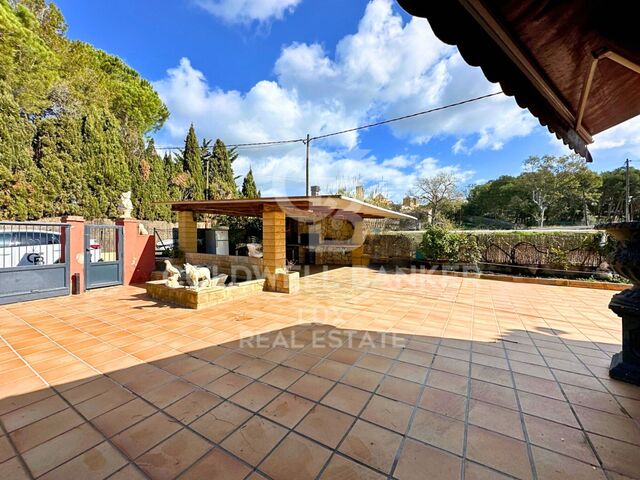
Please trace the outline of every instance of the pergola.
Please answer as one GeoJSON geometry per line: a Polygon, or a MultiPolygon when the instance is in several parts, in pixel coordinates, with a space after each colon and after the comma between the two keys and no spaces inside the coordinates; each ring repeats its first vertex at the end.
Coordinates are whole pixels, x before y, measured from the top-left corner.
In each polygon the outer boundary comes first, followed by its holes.
{"type": "Polygon", "coordinates": [[[481,67],[488,80],[500,83],[504,93],[514,97],[520,107],[527,108],[545,126],[574,151],[591,161],[587,145],[593,142],[592,136],[640,114],[640,37],[637,30],[637,16],[633,2],[613,2],[602,0],[543,1],[537,0],[455,0],[439,1],[417,0],[398,0],[399,4],[411,15],[427,18],[434,33],[443,42],[457,46],[460,53],[468,64],[481,67]]]}
{"type": "Polygon", "coordinates": [[[354,230],[350,243],[353,247],[351,251],[353,265],[363,265],[364,219],[402,219],[417,220],[409,215],[373,205],[363,201],[339,195],[273,197],[250,199],[233,199],[180,201],[171,203],[172,210],[178,212],[179,234],[179,246],[184,253],[197,253],[197,229],[196,214],[207,214],[249,217],[261,217],[263,221],[263,265],[268,288],[273,283],[269,276],[286,267],[286,217],[301,221],[307,220],[316,221],[327,217],[347,220],[353,224],[354,230]]]}

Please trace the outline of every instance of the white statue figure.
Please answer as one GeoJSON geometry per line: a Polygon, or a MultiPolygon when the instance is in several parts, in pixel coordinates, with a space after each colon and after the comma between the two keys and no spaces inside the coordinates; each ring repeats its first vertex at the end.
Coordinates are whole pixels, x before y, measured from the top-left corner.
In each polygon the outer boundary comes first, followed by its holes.
{"type": "Polygon", "coordinates": [[[211,281],[211,277],[210,270],[206,267],[197,267],[187,263],[184,264],[187,280],[187,284],[193,288],[206,287],[210,286],[211,281]]]}
{"type": "Polygon", "coordinates": [[[177,268],[173,266],[169,260],[165,260],[164,262],[166,266],[166,270],[168,277],[167,276],[166,286],[170,288],[180,288],[180,283],[181,273],[177,268]]]}
{"type": "Polygon", "coordinates": [[[118,209],[121,215],[121,218],[131,218],[131,213],[133,209],[133,205],[131,200],[131,196],[132,192],[128,191],[129,192],[123,192],[120,197],[120,202],[118,206],[118,209]]]}

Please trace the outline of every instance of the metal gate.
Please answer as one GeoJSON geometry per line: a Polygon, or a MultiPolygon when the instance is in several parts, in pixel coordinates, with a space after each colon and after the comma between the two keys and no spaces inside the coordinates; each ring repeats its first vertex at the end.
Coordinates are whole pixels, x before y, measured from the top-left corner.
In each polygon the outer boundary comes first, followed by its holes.
{"type": "Polygon", "coordinates": [[[4,304],[66,295],[70,293],[69,256],[69,225],[60,223],[10,222],[0,222],[0,304],[4,304]]]}
{"type": "Polygon", "coordinates": [[[85,225],[85,288],[90,289],[123,284],[123,227],[114,225],[85,225]]]}

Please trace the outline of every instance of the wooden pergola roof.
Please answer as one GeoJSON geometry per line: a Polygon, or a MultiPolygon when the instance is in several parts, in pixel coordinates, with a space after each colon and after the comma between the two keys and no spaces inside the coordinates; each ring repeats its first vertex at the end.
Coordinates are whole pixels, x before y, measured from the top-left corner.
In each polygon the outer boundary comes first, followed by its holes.
{"type": "Polygon", "coordinates": [[[411,15],[427,18],[434,33],[442,41],[456,46],[468,64],[481,67],[486,77],[492,82],[499,82],[505,94],[514,96],[519,106],[528,109],[546,127],[573,150],[591,161],[587,145],[593,142],[592,136],[640,114],[640,37],[635,3],[604,0],[580,0],[560,1],[538,0],[398,0],[399,4],[411,15]]]}
{"type": "Polygon", "coordinates": [[[265,210],[282,210],[290,217],[302,219],[320,216],[330,216],[338,218],[352,218],[356,216],[364,218],[380,219],[384,218],[397,219],[409,219],[416,220],[415,217],[380,207],[355,199],[338,195],[323,195],[317,196],[270,197],[253,199],[230,199],[170,202],[173,211],[187,211],[234,216],[241,216],[260,217],[265,210]]]}

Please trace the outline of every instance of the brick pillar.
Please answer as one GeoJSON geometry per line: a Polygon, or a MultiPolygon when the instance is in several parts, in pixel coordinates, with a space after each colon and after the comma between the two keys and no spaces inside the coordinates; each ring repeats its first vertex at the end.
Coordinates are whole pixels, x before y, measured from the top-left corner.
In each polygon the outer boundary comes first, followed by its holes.
{"type": "Polygon", "coordinates": [[[273,210],[269,209],[265,206],[263,213],[263,258],[264,272],[266,280],[266,290],[276,291],[276,270],[280,271],[284,270],[286,263],[286,245],[285,222],[285,213],[280,210],[273,210]]]}
{"type": "Polygon", "coordinates": [[[153,235],[141,235],[139,232],[139,223],[137,219],[131,218],[118,218],[115,223],[123,228],[123,250],[123,283],[126,285],[145,282],[149,280],[151,273],[155,268],[155,244],[153,235]]]}
{"type": "Polygon", "coordinates": [[[352,238],[352,244],[357,245],[357,247],[352,252],[352,266],[368,266],[368,257],[364,255],[364,247],[363,247],[365,238],[364,229],[364,223],[362,218],[357,217],[351,220],[354,226],[354,232],[352,238]]]}
{"type": "Polygon", "coordinates": [[[178,233],[179,249],[184,253],[197,253],[197,222],[195,221],[193,212],[187,211],[178,211],[178,233]]]}
{"type": "MultiPolygon", "coordinates": [[[[79,273],[80,279],[79,292],[84,292],[84,279],[85,275],[84,264],[84,255],[85,251],[84,238],[84,231],[85,219],[80,216],[64,216],[61,220],[62,223],[66,223],[70,225],[68,229],[68,236],[64,233],[64,242],[69,244],[70,259],[65,259],[69,265],[70,283],[71,285],[71,279],[75,273],[79,273]]],[[[67,229],[63,229],[63,232],[67,232],[67,229]]]]}

